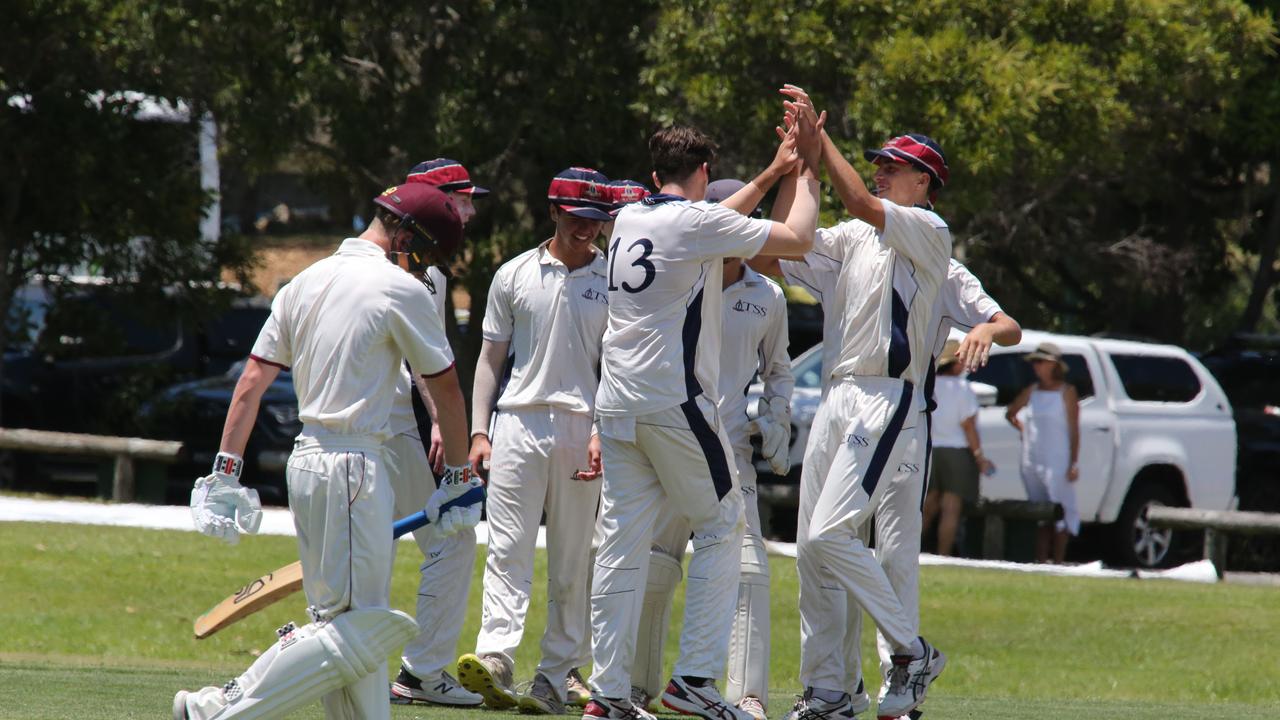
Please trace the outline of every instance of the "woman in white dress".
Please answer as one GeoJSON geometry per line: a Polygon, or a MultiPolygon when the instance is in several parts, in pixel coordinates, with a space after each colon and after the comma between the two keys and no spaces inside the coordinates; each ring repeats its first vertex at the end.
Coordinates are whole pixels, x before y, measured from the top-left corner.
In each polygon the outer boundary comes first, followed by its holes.
{"type": "Polygon", "coordinates": [[[1038,381],[1026,387],[1006,410],[1006,419],[1022,433],[1021,475],[1029,501],[1052,501],[1063,506],[1064,517],[1052,526],[1044,523],[1037,532],[1036,557],[1038,562],[1048,562],[1051,546],[1053,562],[1063,563],[1069,538],[1079,534],[1080,520],[1074,484],[1078,478],[1079,422],[1079,398],[1076,388],[1066,381],[1067,366],[1058,347],[1051,343],[1042,343],[1026,358],[1031,364],[1038,381]],[[1023,418],[1018,414],[1025,408],[1023,418]]]}

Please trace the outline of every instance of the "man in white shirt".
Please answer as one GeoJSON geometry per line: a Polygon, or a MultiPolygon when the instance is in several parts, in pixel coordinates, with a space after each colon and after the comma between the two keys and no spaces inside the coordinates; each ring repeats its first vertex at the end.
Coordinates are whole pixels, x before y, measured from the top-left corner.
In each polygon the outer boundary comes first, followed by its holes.
{"type": "MultiPolygon", "coordinates": [[[[466,707],[481,705],[482,697],[463,688],[445,668],[453,662],[466,611],[476,547],[475,530],[468,528],[443,538],[427,526],[412,533],[425,561],[421,564],[415,616],[420,632],[403,649],[399,673],[389,688],[392,704],[424,703],[466,707]]],[[[435,404],[420,377],[411,373],[407,362],[402,367],[390,420],[392,436],[383,449],[392,458],[395,471],[391,473],[397,517],[407,516],[421,507],[436,488],[435,475],[443,471],[443,440],[438,423],[431,422],[436,414],[435,404]]],[[[465,167],[455,160],[440,158],[416,164],[407,174],[406,183],[423,183],[445,192],[457,207],[464,227],[475,214],[472,198],[486,196],[489,191],[473,183],[465,167]]],[[[442,327],[446,326],[447,275],[439,266],[430,265],[423,279],[442,327]]]]}
{"type": "MultiPolygon", "coordinates": [[[[768,701],[768,675],[770,651],[769,565],[761,530],[750,438],[763,425],[763,450],[775,473],[786,476],[790,465],[790,399],[795,384],[788,352],[787,302],[781,288],[734,257],[723,260],[723,319],[718,411],[731,444],[745,508],[746,524],[742,545],[738,601],[729,653],[725,698],[758,720],[764,720],[768,701]],[[749,420],[746,391],[758,374],[765,387],[759,420],[749,420]]],[[[662,690],[664,649],[674,591],[682,576],[682,562],[690,532],[688,521],[670,508],[662,514],[655,529],[633,671],[632,703],[645,708],[662,690]]],[[[725,179],[709,183],[706,201],[719,204],[747,186],[742,181],[725,179]]]]}
{"type": "MultiPolygon", "coordinates": [[[[799,255],[811,247],[817,212],[818,123],[805,120],[783,139],[779,157],[801,156],[801,168],[784,179],[780,193],[789,207],[785,223],[753,219],[739,214],[745,207],[703,203],[715,145],[692,127],[673,127],[656,132],[649,143],[659,193],[621,210],[609,242],[609,319],[604,341],[597,409],[605,471],[600,521],[601,537],[592,586],[592,696],[583,718],[633,718],[648,714],[629,700],[634,647],[648,569],[653,527],[663,505],[682,514],[692,529],[695,552],[690,565],[680,657],[661,700],[670,709],[715,720],[749,720],[749,715],[724,701],[713,682],[724,673],[738,582],[744,513],[732,451],[718,412],[723,258],[769,254],[799,255]]],[[[794,161],[774,164],[752,183],[766,186],[793,166],[794,161]]]]}
{"type": "Polygon", "coordinates": [[[459,680],[495,710],[519,705],[524,713],[563,714],[568,696],[567,679],[575,671],[586,636],[591,540],[600,493],[600,446],[592,428],[601,346],[608,310],[604,255],[595,245],[602,223],[611,219],[612,196],[605,177],[592,169],[574,167],[552,179],[547,195],[556,232],[549,240],[503,264],[493,276],[483,326],[484,336],[474,384],[471,460],[473,471],[490,464],[488,514],[490,534],[483,583],[483,613],[475,652],[458,659],[459,680]],[[511,684],[516,651],[522,637],[530,597],[539,520],[546,511],[548,574],[548,620],[541,644],[542,655],[529,691],[518,697],[511,684]],[[511,377],[498,396],[501,370],[510,357],[511,377]],[[490,424],[490,414],[496,397],[498,413],[490,424]]]}
{"type": "Polygon", "coordinates": [[[234,392],[213,474],[197,481],[191,502],[196,529],[234,542],[239,532],[256,530],[253,512],[238,481],[242,454],[262,396],[281,369],[291,368],[303,427],[288,464],[289,505],[294,517],[311,624],[280,628],[279,640],[238,677],[223,686],[175,694],[174,720],[276,719],[320,698],[329,720],[390,718],[385,658],[418,631],[414,619],[388,608],[392,552],[393,494],[382,449],[400,367],[406,357],[438,400],[448,467],[425,511],[439,533],[476,525],[480,517],[480,504],[440,513],[441,505],[480,485],[465,466],[465,414],[452,356],[420,277],[429,263],[446,260],[462,241],[461,223],[452,202],[439,190],[418,184],[390,188],[377,198],[375,219],[360,237],[346,240],[335,254],[305,269],[279,292],[234,392]]]}
{"type": "MultiPolygon", "coordinates": [[[[892,646],[891,668],[882,687],[879,715],[896,717],[914,710],[946,663],[943,654],[918,635],[917,579],[920,517],[927,449],[924,386],[932,368],[933,308],[946,277],[952,241],[946,223],[932,211],[931,198],[948,180],[946,160],[937,144],[923,135],[903,135],[864,155],[876,164],[876,194],[872,195],[829,137],[823,136],[823,161],[846,208],[855,219],[818,232],[814,249],[802,262],[818,267],[837,266],[835,281],[823,290],[834,295],[824,319],[824,369],[829,385],[814,420],[803,468],[797,532],[802,624],[801,679],[807,690],[791,712],[800,719],[855,712],[838,663],[830,660],[843,652],[845,597],[836,587],[852,594],[869,613],[892,646]],[[874,516],[880,537],[898,538],[901,542],[878,544],[874,555],[858,532],[874,516]]],[[[800,88],[786,87],[788,114],[813,117],[813,106],[800,88]]]]}

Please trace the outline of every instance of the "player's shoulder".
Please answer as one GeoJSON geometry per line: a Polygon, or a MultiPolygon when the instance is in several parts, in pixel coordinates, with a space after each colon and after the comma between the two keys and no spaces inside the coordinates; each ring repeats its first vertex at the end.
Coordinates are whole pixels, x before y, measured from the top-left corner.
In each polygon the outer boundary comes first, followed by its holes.
{"type": "Polygon", "coordinates": [[[542,246],[543,245],[539,244],[515,256],[501,264],[495,273],[495,277],[500,275],[504,276],[513,274],[531,265],[536,265],[539,259],[542,246]]]}
{"type": "Polygon", "coordinates": [[[892,221],[916,223],[927,226],[939,231],[949,231],[949,227],[944,219],[933,209],[917,205],[913,206],[898,205],[890,200],[882,198],[881,202],[886,216],[886,226],[892,221]]]}

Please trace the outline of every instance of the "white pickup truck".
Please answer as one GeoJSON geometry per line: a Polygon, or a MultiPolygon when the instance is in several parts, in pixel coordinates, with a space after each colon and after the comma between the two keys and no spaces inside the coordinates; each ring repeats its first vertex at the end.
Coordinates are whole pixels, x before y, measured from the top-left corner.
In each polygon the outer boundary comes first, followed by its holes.
{"type": "MultiPolygon", "coordinates": [[[[981,496],[991,499],[1026,499],[1019,469],[1021,442],[1018,432],[1005,420],[1005,407],[1034,377],[1023,357],[1042,341],[1058,344],[1070,369],[1068,380],[1077,387],[1080,397],[1080,475],[1076,490],[1082,521],[1111,525],[1114,559],[1127,566],[1156,567],[1178,558],[1172,544],[1178,536],[1146,524],[1145,511],[1153,503],[1219,510],[1231,508],[1235,494],[1236,432],[1230,402],[1213,376],[1196,358],[1177,346],[1026,331],[1021,344],[1010,348],[993,347],[990,364],[968,379],[995,387],[995,396],[986,388],[978,423],[985,453],[998,467],[994,475],[981,478],[981,496]]],[[[794,366],[798,384],[793,399],[794,440],[792,480],[798,479],[804,444],[821,389],[821,346],[797,356],[794,366]]],[[[779,497],[781,488],[761,488],[761,497],[779,497]]],[[[762,484],[781,480],[763,476],[762,484]]],[[[767,472],[767,463],[756,467],[767,472]]]]}

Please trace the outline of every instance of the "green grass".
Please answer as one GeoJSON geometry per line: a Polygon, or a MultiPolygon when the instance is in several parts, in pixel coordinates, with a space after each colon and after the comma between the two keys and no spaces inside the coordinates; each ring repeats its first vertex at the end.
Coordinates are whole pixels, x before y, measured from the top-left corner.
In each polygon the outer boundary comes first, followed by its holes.
{"type": "MultiPolygon", "coordinates": [[[[1225,585],[1208,586],[1156,581],[1070,579],[928,566],[922,574],[923,631],[950,655],[949,667],[930,695],[927,718],[977,718],[1271,718],[1280,715],[1280,685],[1274,681],[1280,651],[1272,641],[1280,632],[1276,589],[1225,585]]],[[[0,719],[166,718],[173,690],[226,681],[274,639],[274,628],[291,619],[304,620],[301,594],[202,642],[191,638],[191,620],[249,578],[296,559],[292,538],[252,537],[233,549],[193,533],[28,523],[0,523],[0,670],[0,719]]],[[[772,717],[781,718],[798,688],[798,626],[794,564],[787,559],[773,559],[772,717]]],[[[411,610],[416,589],[417,546],[401,543],[396,563],[393,605],[411,610]]],[[[517,678],[526,680],[536,663],[537,641],[544,623],[545,592],[536,589],[527,635],[518,657],[517,678]]],[[[392,717],[473,720],[493,716],[481,711],[453,711],[418,706],[393,708],[392,717]]],[[[477,559],[470,609],[458,650],[471,650],[478,627],[481,558],[477,559]]],[[[296,717],[323,718],[318,704],[296,717]]],[[[544,557],[539,553],[538,577],[545,577],[544,557]]],[[[668,644],[669,661],[677,646],[668,644]]]]}

